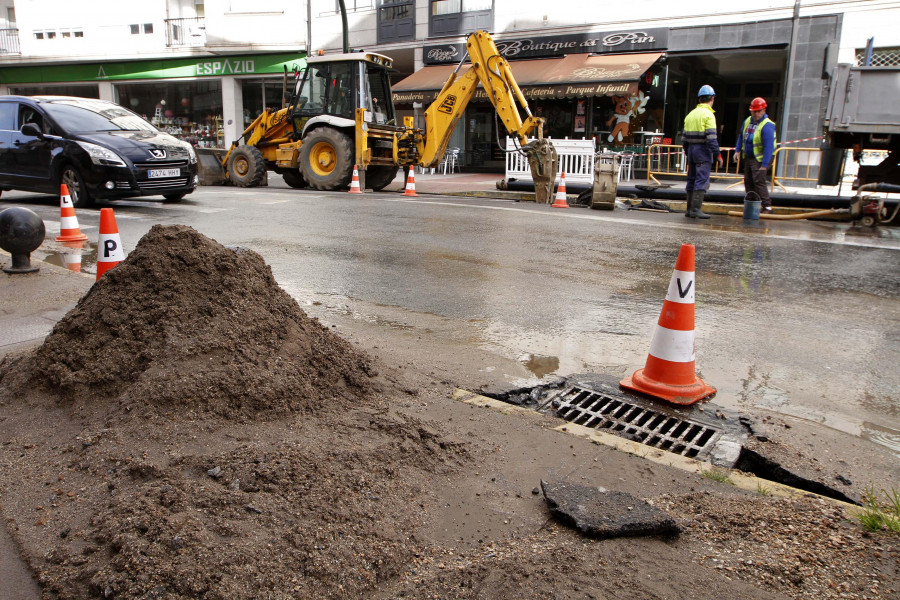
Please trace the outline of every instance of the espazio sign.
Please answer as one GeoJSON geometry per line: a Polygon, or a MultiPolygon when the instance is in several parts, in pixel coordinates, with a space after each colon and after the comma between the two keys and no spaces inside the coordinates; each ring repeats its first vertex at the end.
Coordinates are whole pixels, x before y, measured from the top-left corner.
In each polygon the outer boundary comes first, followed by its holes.
{"type": "Polygon", "coordinates": [[[292,53],[250,56],[218,57],[213,60],[203,58],[81,64],[65,64],[0,68],[0,83],[13,84],[138,80],[251,75],[283,73],[286,66],[289,72],[295,68],[305,68],[305,55],[292,53]]]}
{"type": "MultiPolygon", "coordinates": [[[[643,29],[611,32],[576,34],[504,40],[494,40],[499,51],[507,60],[534,58],[556,57],[568,54],[587,53],[605,54],[610,53],[661,51],[667,49],[669,29],[665,28],[649,28],[643,29]]],[[[465,44],[461,43],[424,46],[424,64],[429,65],[457,63],[465,56],[465,44]]]]}

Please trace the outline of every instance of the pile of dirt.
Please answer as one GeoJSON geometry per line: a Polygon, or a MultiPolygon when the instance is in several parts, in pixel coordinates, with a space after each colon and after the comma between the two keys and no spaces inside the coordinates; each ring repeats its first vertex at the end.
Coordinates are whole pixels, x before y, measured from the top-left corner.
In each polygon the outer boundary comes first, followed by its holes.
{"type": "Polygon", "coordinates": [[[35,351],[0,364],[0,508],[47,598],[253,598],[263,590],[277,590],[280,597],[334,598],[359,597],[406,572],[421,544],[413,540],[421,524],[420,504],[428,493],[422,483],[453,472],[469,460],[467,449],[425,422],[398,412],[385,395],[392,390],[391,375],[378,376],[375,360],[309,316],[277,284],[264,260],[253,251],[226,248],[186,226],[154,226],[125,261],[103,275],[35,351]]]}
{"type": "Polygon", "coordinates": [[[366,398],[372,390],[372,360],[309,317],[277,284],[269,268],[257,253],[243,249],[229,249],[186,226],[156,225],[140,241],[128,258],[103,276],[68,315],[60,321],[29,362],[32,378],[68,400],[116,399],[125,407],[149,402],[162,409],[185,409],[235,419],[269,418],[293,412],[310,412],[325,404],[342,406],[366,398]]]}

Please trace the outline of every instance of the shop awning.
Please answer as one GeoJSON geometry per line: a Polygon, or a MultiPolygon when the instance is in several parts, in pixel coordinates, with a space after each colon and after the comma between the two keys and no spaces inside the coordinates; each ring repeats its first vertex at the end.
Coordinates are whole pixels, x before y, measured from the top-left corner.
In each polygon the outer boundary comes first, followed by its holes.
{"type": "MultiPolygon", "coordinates": [[[[638,91],[638,79],[662,56],[661,52],[636,54],[606,55],[573,54],[558,58],[532,60],[510,61],[512,72],[524,94],[528,99],[579,98],[609,95],[636,95],[638,91]]],[[[394,104],[433,101],[457,65],[426,66],[392,87],[394,104]]],[[[487,99],[484,90],[479,86],[474,99],[487,99]]],[[[460,74],[468,70],[469,65],[462,65],[460,74]]]]}

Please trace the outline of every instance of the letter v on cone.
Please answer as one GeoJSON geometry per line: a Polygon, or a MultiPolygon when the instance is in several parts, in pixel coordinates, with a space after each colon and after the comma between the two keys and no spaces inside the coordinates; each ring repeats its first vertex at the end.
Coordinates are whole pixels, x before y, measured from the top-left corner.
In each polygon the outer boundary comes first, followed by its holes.
{"type": "Polygon", "coordinates": [[[104,273],[115,266],[125,258],[123,249],[114,214],[113,209],[109,208],[101,208],[99,235],[97,254],[97,279],[99,280],[104,273]]]}
{"type": "Polygon", "coordinates": [[[645,367],[619,382],[621,387],[681,405],[689,405],[716,393],[716,389],[697,377],[695,371],[694,336],[695,274],[694,268],[695,248],[692,244],[682,244],[660,317],[654,332],[645,367]]]}

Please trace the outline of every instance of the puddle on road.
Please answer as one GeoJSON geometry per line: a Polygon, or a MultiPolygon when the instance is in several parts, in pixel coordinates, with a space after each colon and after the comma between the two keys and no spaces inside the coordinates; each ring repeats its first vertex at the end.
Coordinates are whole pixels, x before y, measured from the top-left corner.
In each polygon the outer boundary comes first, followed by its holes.
{"type": "Polygon", "coordinates": [[[74,272],[96,273],[97,251],[97,244],[86,241],[82,242],[76,242],[54,243],[61,248],[57,251],[49,253],[41,259],[43,262],[67,269],[74,272]]]}
{"type": "Polygon", "coordinates": [[[519,357],[519,361],[533,374],[538,378],[542,378],[546,375],[556,372],[559,368],[560,361],[558,357],[554,356],[545,356],[534,354],[526,354],[519,357]]]}

